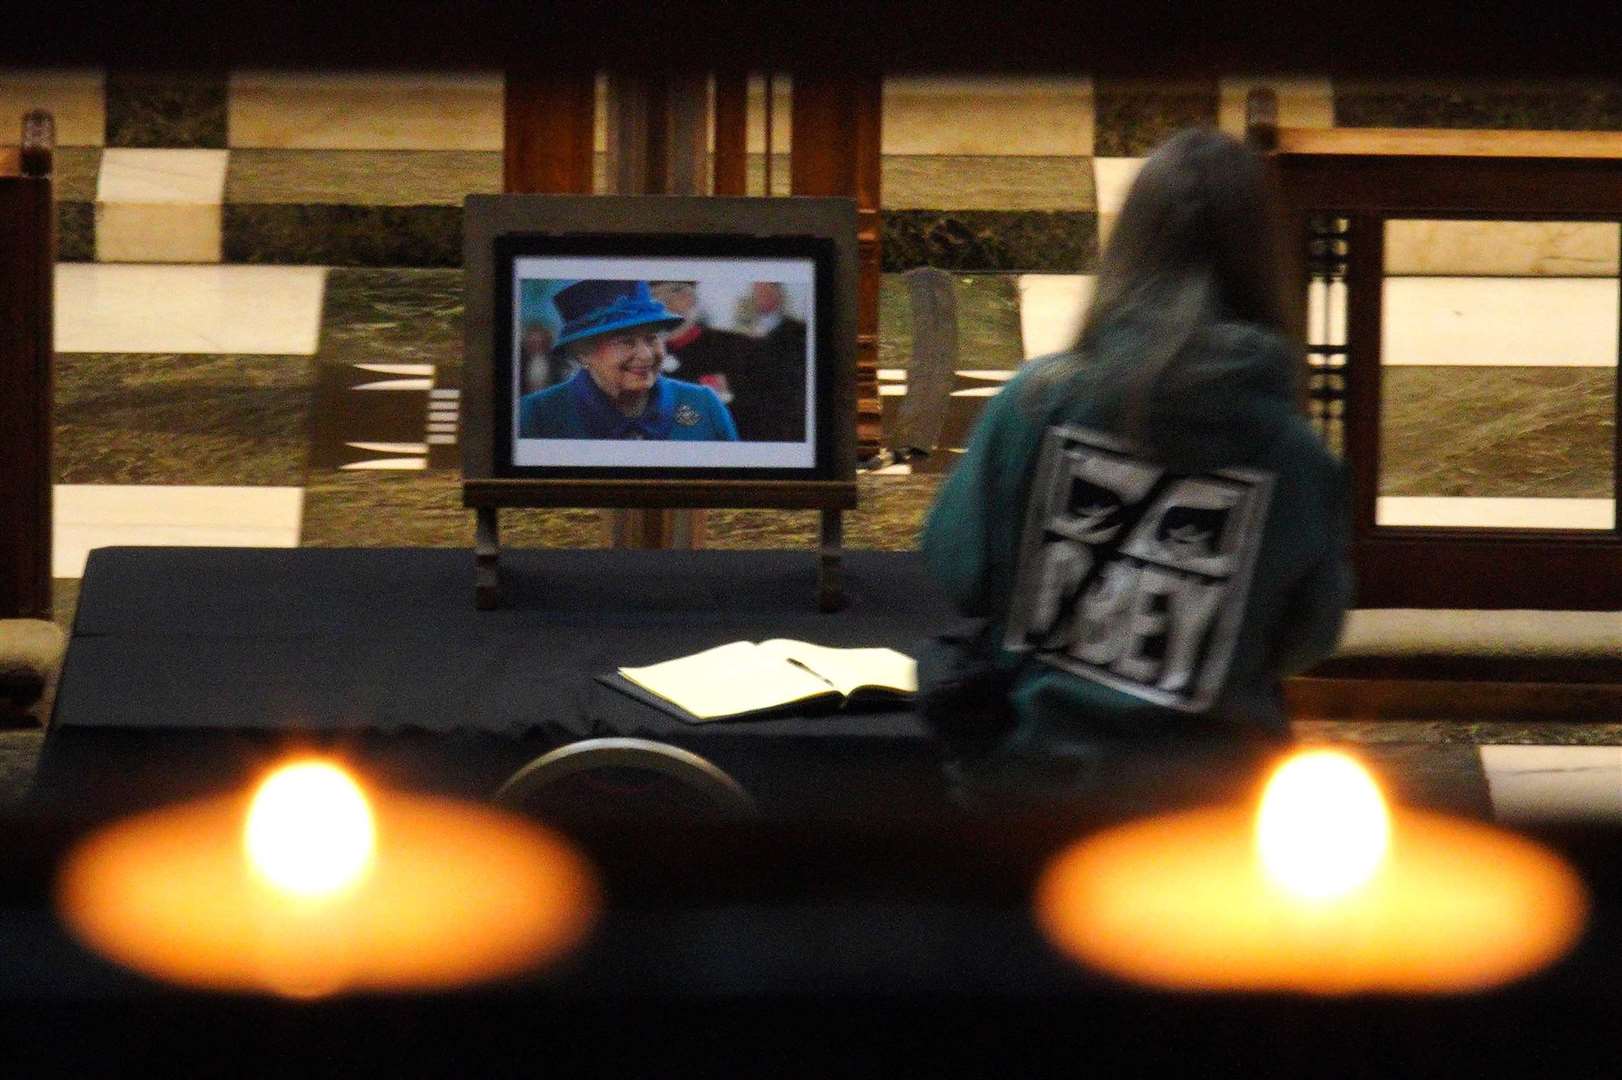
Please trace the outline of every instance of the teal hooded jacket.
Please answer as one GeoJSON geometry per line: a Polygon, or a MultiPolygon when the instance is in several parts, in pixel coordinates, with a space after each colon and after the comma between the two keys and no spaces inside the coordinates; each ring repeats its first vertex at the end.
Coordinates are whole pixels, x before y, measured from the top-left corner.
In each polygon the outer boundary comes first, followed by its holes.
{"type": "Polygon", "coordinates": [[[1156,391],[1145,427],[1150,452],[1123,438],[1124,393],[1142,336],[1125,322],[1105,330],[1088,360],[1060,355],[1030,362],[990,403],[929,513],[921,541],[932,573],[965,614],[989,619],[997,646],[994,664],[1014,676],[1010,698],[1015,724],[999,749],[1021,755],[1042,755],[1067,744],[1228,733],[1287,735],[1279,682],[1332,652],[1351,598],[1346,473],[1297,408],[1293,379],[1298,361],[1283,337],[1251,324],[1216,323],[1197,336],[1156,391]]]}

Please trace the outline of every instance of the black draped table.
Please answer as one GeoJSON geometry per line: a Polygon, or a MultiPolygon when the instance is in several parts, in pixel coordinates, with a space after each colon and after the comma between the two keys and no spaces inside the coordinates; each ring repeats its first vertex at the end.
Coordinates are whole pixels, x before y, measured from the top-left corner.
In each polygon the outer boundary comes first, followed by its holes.
{"type": "Polygon", "coordinates": [[[830,616],[815,609],[815,559],[806,551],[511,551],[502,560],[510,604],[497,612],[474,610],[472,553],[445,549],[302,549],[108,548],[94,551],[87,567],[38,785],[42,797],[83,801],[91,790],[118,807],[181,795],[182,789],[236,781],[267,754],[304,740],[366,752],[378,768],[409,781],[478,794],[545,749],[595,736],[638,736],[686,746],[732,771],[758,798],[817,797],[820,766],[864,770],[875,776],[933,776],[939,753],[918,719],[905,708],[690,725],[595,681],[598,674],[680,656],[731,641],[789,637],[832,646],[889,646],[903,650],[954,621],[954,614],[913,553],[847,552],[848,609],[830,616]]]}
{"type": "Polygon", "coordinates": [[[1615,829],[1546,830],[1545,838],[1573,859],[1593,894],[1592,922],[1575,952],[1543,974],[1498,992],[1434,998],[1160,993],[1133,989],[1068,963],[1044,942],[1029,911],[1036,879],[1057,850],[1123,811],[1095,801],[1004,817],[922,813],[895,800],[868,813],[814,821],[788,815],[706,824],[634,820],[581,838],[608,898],[600,925],[575,957],[506,985],[469,991],[293,1001],[181,992],[127,974],[76,945],[50,911],[51,879],[63,853],[93,818],[201,786],[232,782],[290,742],[323,742],[409,781],[476,793],[545,746],[600,733],[675,739],[727,764],[762,799],[789,790],[803,806],[850,801],[852,773],[938,775],[938,749],[908,713],[868,713],[688,727],[593,682],[594,673],[734,640],[789,635],[835,645],[907,645],[952,618],[911,555],[850,554],[851,610],[835,617],[813,613],[814,561],[802,552],[513,552],[508,559],[514,604],[501,612],[473,611],[470,555],[459,551],[101,549],[90,562],[41,777],[41,800],[26,817],[0,818],[0,1047],[13,1072],[104,1072],[108,1061],[196,1059],[214,1071],[332,1070],[337,1062],[405,1070],[746,1075],[787,1066],[794,1075],[923,1075],[1061,1068],[1137,1074],[1210,1061],[1213,1070],[1248,1075],[1522,1073],[1600,1074],[1614,1062],[1614,1019],[1622,1005],[1622,872],[1615,829]]]}

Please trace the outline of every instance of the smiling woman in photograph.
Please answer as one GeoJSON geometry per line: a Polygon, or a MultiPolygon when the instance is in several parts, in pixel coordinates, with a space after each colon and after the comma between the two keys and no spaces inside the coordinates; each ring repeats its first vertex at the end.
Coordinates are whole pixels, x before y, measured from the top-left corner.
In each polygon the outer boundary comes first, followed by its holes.
{"type": "Polygon", "coordinates": [[[710,388],[664,376],[665,334],[684,321],[655,298],[646,281],[582,280],[560,289],[553,298],[563,324],[555,348],[570,352],[581,368],[563,383],[521,397],[519,408],[519,438],[737,441],[738,433],[726,406],[710,388]]]}

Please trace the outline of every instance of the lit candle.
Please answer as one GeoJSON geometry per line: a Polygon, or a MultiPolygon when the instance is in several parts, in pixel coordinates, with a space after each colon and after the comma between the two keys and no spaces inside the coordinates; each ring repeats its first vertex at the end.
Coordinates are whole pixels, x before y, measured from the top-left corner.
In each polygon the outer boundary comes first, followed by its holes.
{"type": "Polygon", "coordinates": [[[1485,825],[1414,811],[1388,812],[1374,780],[1352,758],[1330,751],[1312,751],[1288,760],[1273,774],[1257,810],[1220,808],[1191,811],[1122,826],[1079,842],[1056,856],[1038,883],[1035,915],[1051,943],[1078,960],[1130,980],[1162,988],[1323,993],[1475,991],[1511,982],[1556,960],[1575,943],[1586,917],[1586,894],[1577,876],[1561,859],[1527,840],[1485,825]]]}
{"type": "Polygon", "coordinates": [[[559,838],[539,826],[487,809],[442,799],[387,793],[369,798],[347,774],[331,763],[307,759],[277,770],[249,798],[224,798],[148,813],[96,833],[71,853],[58,880],[58,904],[71,929],[90,946],[121,965],[185,986],[313,997],[337,992],[452,987],[516,974],[570,951],[588,932],[598,907],[595,882],[585,862],[559,838]]]}

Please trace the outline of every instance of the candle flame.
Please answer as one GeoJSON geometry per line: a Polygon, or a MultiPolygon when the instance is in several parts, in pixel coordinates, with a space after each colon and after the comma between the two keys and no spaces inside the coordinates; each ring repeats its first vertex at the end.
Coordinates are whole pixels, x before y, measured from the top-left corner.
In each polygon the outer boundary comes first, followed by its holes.
{"type": "Polygon", "coordinates": [[[1319,750],[1294,755],[1275,771],[1265,787],[1256,821],[1256,845],[1264,872],[1274,885],[1305,900],[1326,901],[1345,896],[1370,881],[1385,859],[1390,845],[1391,823],[1387,805],[1373,777],[1357,760],[1339,751],[1319,750]]]}
{"type": "Polygon", "coordinates": [[[338,894],[357,883],[370,869],[375,855],[375,826],[372,808],[355,779],[333,763],[307,759],[281,767],[264,780],[253,796],[246,822],[244,842],[249,863],[256,876],[275,888],[303,898],[318,899],[338,894]]]}

